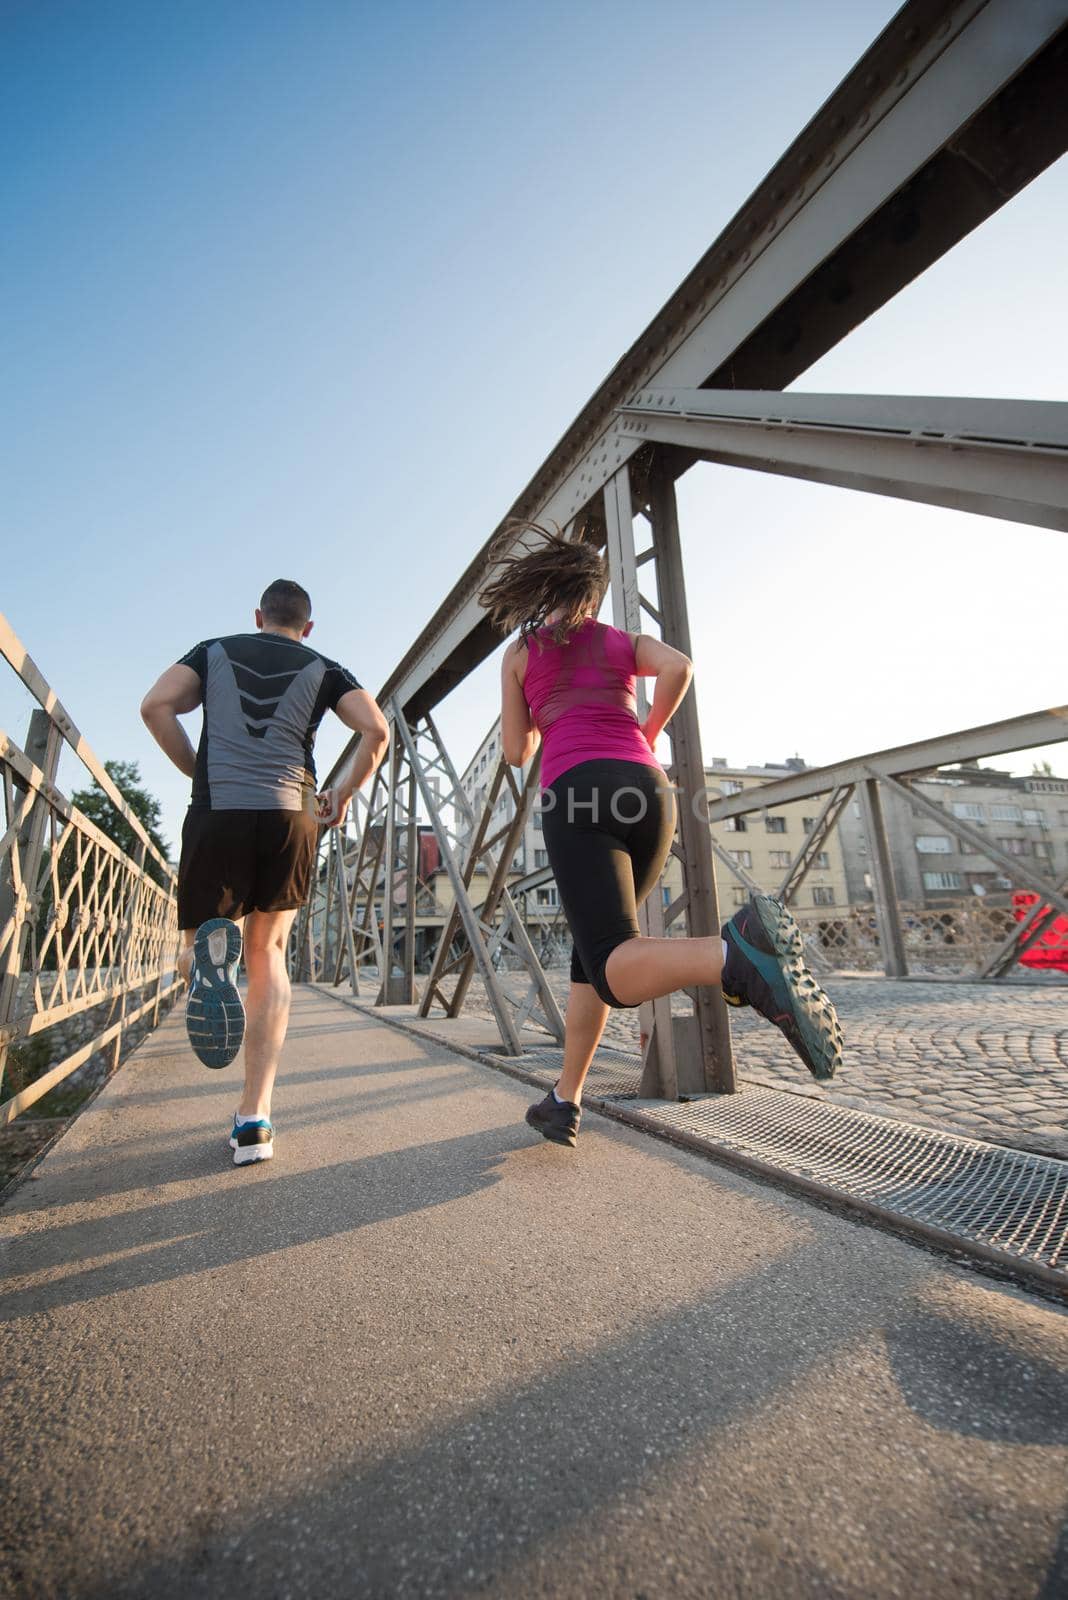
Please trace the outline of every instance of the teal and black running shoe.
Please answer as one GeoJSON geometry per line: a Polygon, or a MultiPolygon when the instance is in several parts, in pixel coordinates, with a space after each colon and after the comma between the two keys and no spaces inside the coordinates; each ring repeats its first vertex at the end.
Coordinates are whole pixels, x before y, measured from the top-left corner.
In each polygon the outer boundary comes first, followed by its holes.
{"type": "Polygon", "coordinates": [[[237,975],[242,946],[241,931],[233,921],[216,917],[200,925],[196,933],[186,1012],[187,1033],[193,1050],[204,1065],[211,1068],[225,1068],[235,1059],[242,1045],[245,1027],[245,1011],[237,986],[237,975]]]}
{"type": "Polygon", "coordinates": [[[725,1001],[735,1006],[749,1004],[780,1029],[816,1079],[831,1080],[842,1059],[843,1034],[833,1003],[805,965],[802,934],[791,912],[779,901],[764,895],[755,895],[721,929],[728,949],[721,982],[725,1001]]]}

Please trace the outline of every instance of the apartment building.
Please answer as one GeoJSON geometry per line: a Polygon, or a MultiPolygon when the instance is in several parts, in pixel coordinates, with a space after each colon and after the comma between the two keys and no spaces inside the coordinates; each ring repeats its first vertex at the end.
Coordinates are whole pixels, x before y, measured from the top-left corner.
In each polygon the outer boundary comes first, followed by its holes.
{"type": "MultiPolygon", "coordinates": [[[[976,765],[963,765],[914,782],[914,789],[947,816],[945,826],[895,792],[883,790],[882,803],[896,892],[900,902],[933,907],[968,896],[989,897],[992,904],[1006,904],[1011,891],[1019,886],[1006,867],[983,856],[981,850],[959,839],[948,823],[958,818],[1032,872],[1055,883],[1068,876],[1068,780],[1046,772],[1020,776],[976,765]]],[[[839,822],[850,899],[855,905],[871,899],[869,853],[858,801],[849,803],[839,822]]]]}
{"type": "MultiPolygon", "coordinates": [[[[765,891],[775,892],[786,876],[814,826],[821,802],[807,799],[711,824],[714,841],[765,891]]],[[[825,843],[791,903],[799,910],[840,906],[848,904],[847,877],[840,839],[836,829],[825,843]]],[[[734,766],[724,758],[714,758],[704,771],[710,800],[757,788],[806,769],[806,763],[796,756],[781,764],[769,763],[759,766],[734,766]]],[[[750,892],[743,879],[735,876],[721,859],[716,864],[719,904],[725,915],[744,903],[750,892]]],[[[664,878],[672,899],[681,886],[681,867],[673,857],[664,878]]]]}

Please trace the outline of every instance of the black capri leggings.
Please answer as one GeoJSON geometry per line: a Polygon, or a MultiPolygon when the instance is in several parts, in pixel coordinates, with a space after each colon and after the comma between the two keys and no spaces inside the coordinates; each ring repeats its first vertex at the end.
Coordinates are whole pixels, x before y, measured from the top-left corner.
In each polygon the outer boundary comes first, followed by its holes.
{"type": "Polygon", "coordinates": [[[675,827],[674,795],[662,770],[627,760],[598,759],[581,763],[561,775],[543,792],[541,813],[544,842],[573,940],[571,982],[591,984],[605,1004],[622,1009],[604,977],[607,960],[616,946],[639,935],[637,910],[658,881],[670,850],[675,827]]]}

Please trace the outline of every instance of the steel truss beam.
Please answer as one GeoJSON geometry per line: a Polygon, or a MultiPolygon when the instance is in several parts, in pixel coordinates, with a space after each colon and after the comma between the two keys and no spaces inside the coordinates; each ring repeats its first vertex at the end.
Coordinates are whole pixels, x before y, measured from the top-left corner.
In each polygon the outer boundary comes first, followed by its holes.
{"type": "MultiPolygon", "coordinates": [[[[664,457],[654,461],[647,486],[652,546],[639,557],[635,547],[630,467],[624,466],[614,475],[604,494],[614,622],[628,632],[642,632],[642,611],[656,622],[665,642],[689,655],[691,649],[673,478],[664,457]],[[651,561],[657,589],[655,601],[641,593],[637,568],[651,561]]],[[[718,937],[720,922],[715,874],[707,827],[692,802],[705,791],[705,779],[695,698],[688,693],[667,729],[672,751],[671,774],[679,794],[676,852],[683,874],[683,893],[665,911],[658,885],[639,913],[639,925],[646,936],[663,937],[677,917],[684,915],[686,930],[691,937],[718,937]]],[[[736,1086],[726,1008],[716,986],[699,986],[691,992],[696,1026],[687,1038],[686,1018],[672,1018],[670,995],[641,1007],[641,1029],[644,1057],[641,1093],[675,1099],[679,1094],[710,1091],[731,1092],[736,1086]]],[[[644,691],[640,686],[640,716],[648,714],[644,691]]]]}
{"type": "Polygon", "coordinates": [[[815,821],[812,829],[776,891],[776,897],[786,902],[792,900],[814,864],[816,859],[837,823],[853,792],[852,786],[844,786],[831,792],[815,821]]]}
{"type": "MultiPolygon", "coordinates": [[[[427,1015],[435,998],[441,1000],[450,1016],[458,1015],[475,969],[481,978],[507,1055],[522,1055],[521,1028],[534,1009],[531,993],[522,1001],[513,1000],[501,982],[495,966],[496,956],[505,949],[530,975],[546,1031],[559,1042],[563,1041],[564,1022],[518,913],[505,886],[506,873],[525,822],[526,812],[536,785],[536,774],[520,796],[509,771],[507,779],[517,803],[515,818],[501,836],[486,837],[491,813],[485,812],[477,825],[462,786],[432,719],[427,717],[421,729],[413,730],[395,701],[391,708],[397,737],[408,760],[438,843],[442,862],[453,890],[455,914],[447,920],[420,1007],[421,1015],[427,1015]],[[489,868],[490,886],[485,903],[475,907],[468,888],[479,860],[489,868]],[[472,846],[465,863],[459,835],[446,822],[446,810],[451,807],[473,828],[472,846]],[[467,952],[454,964],[451,954],[458,923],[467,941],[467,952]],[[446,997],[440,985],[453,970],[459,971],[453,996],[446,997]],[[430,754],[424,757],[419,747],[430,742],[430,754]],[[503,914],[500,924],[494,923],[498,908],[503,914]],[[503,836],[503,848],[499,856],[494,853],[503,836]],[[443,793],[440,778],[448,785],[443,793]]],[[[504,780],[502,761],[492,787],[494,806],[504,780]]]]}
{"type": "Polygon", "coordinates": [[[880,777],[928,773],[947,765],[1044,746],[1068,739],[1068,704],[995,723],[857,757],[820,768],[814,768],[708,803],[708,815],[713,821],[754,812],[817,796],[844,785],[855,785],[875,773],[880,777]]]}
{"type": "Polygon", "coordinates": [[[319,856],[312,892],[297,921],[292,944],[291,968],[303,979],[328,981],[338,987],[347,975],[353,994],[359,996],[361,968],[372,970],[378,983],[383,969],[383,948],[377,908],[386,895],[383,880],[388,784],[381,769],[375,773],[368,796],[355,794],[344,825],[320,831],[319,856]]]}
{"type": "MultiPolygon", "coordinates": [[[[1064,95],[1068,0],[908,0],[599,389],[492,536],[495,540],[513,517],[567,523],[598,502],[609,479],[638,450],[641,440],[623,427],[618,407],[646,388],[782,389],[1055,160],[1068,145],[1068,96],[1064,95]]],[[[435,705],[499,643],[476,601],[488,572],[488,541],[382,688],[382,704],[397,696],[410,716],[435,705]]]]}
{"type": "MultiPolygon", "coordinates": [[[[485,898],[474,908],[483,927],[493,930],[489,940],[491,957],[504,948],[517,957],[531,975],[531,989],[519,1010],[519,1027],[532,1014],[534,1001],[540,1002],[542,1017],[551,1035],[562,1043],[564,1030],[563,1019],[507,884],[508,869],[522,840],[532,801],[539,791],[540,760],[536,757],[520,790],[510,768],[503,758],[499,761],[478,818],[467,808],[469,836],[461,877],[469,897],[473,878],[480,867],[489,877],[485,898]],[[515,809],[503,828],[490,832],[502,790],[509,792],[515,809]],[[498,912],[503,911],[503,919],[497,923],[498,912]]],[[[460,907],[454,903],[441,935],[431,972],[420,1003],[420,1016],[428,1016],[436,999],[451,1018],[460,1014],[475,967],[475,952],[468,943],[458,954],[452,949],[461,927],[460,907]],[[441,984],[451,975],[456,979],[451,996],[446,994],[441,984]]]]}
{"type": "Polygon", "coordinates": [[[642,441],[683,447],[705,460],[1003,518],[1068,532],[1068,403],[739,391],[645,390],[621,408],[623,431],[642,441]]]}

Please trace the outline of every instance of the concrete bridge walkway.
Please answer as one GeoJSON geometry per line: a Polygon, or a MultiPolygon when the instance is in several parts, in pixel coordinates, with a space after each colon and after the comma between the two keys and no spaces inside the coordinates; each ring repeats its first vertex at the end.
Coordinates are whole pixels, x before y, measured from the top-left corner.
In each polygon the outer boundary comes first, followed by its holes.
{"type": "Polygon", "coordinates": [[[532,1093],[520,1083],[307,989],[298,991],[276,1104],[278,1148],[274,1162],[237,1171],[225,1145],[236,1074],[207,1074],[186,1049],[181,1011],[142,1047],[5,1207],[0,1595],[29,1597],[361,1596],[852,1597],[1052,1597],[1068,1594],[1068,1318],[1055,1306],[591,1114],[575,1153],[536,1141],[521,1119],[532,1093]]]}

